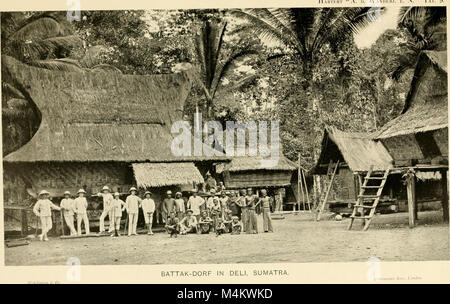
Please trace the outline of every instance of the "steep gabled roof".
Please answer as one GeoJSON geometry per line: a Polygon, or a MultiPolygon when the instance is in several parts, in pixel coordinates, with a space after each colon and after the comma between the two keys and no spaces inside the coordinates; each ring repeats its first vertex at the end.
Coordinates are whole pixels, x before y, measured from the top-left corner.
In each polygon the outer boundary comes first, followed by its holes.
{"type": "Polygon", "coordinates": [[[324,132],[322,143],[321,153],[316,165],[312,171],[316,174],[324,174],[328,171],[326,166],[332,159],[334,163],[338,160],[346,163],[352,171],[368,171],[372,165],[374,170],[384,170],[392,167],[392,158],[381,142],[372,140],[370,134],[362,133],[343,132],[333,127],[327,127],[324,132]]]}
{"type": "Polygon", "coordinates": [[[4,80],[18,88],[27,99],[35,104],[42,116],[41,124],[37,132],[31,140],[18,150],[4,157],[5,162],[56,161],[123,161],[127,162],[144,161],[169,161],[192,160],[191,157],[174,157],[170,148],[173,137],[170,131],[173,122],[181,120],[184,103],[191,88],[191,81],[186,73],[138,76],[104,72],[84,72],[80,73],[45,70],[25,65],[10,57],[2,56],[2,76],[4,80]]]}
{"type": "Polygon", "coordinates": [[[448,127],[447,59],[447,55],[446,51],[426,51],[421,54],[415,70],[409,93],[408,93],[402,113],[396,118],[390,121],[374,134],[374,138],[380,139],[435,130],[448,127]]]}

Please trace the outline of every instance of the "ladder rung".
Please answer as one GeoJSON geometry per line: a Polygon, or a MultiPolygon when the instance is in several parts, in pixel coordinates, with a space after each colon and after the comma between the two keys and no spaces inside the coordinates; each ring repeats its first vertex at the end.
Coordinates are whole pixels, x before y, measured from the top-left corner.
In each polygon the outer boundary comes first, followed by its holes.
{"type": "Polygon", "coordinates": [[[387,178],[383,177],[376,177],[373,176],[369,177],[365,177],[365,179],[380,180],[384,180],[387,178]]]}
{"type": "Polygon", "coordinates": [[[351,215],[350,218],[357,219],[370,219],[373,217],[369,216],[355,216],[351,215]]]}
{"type": "Polygon", "coordinates": [[[370,189],[377,189],[382,188],[381,184],[380,186],[361,186],[361,188],[370,189]]]}
{"type": "Polygon", "coordinates": [[[359,208],[363,208],[372,209],[377,207],[375,206],[360,205],[355,205],[352,207],[359,208]]]}
{"type": "Polygon", "coordinates": [[[358,195],[358,198],[366,198],[375,199],[381,197],[377,195],[358,195]]]}

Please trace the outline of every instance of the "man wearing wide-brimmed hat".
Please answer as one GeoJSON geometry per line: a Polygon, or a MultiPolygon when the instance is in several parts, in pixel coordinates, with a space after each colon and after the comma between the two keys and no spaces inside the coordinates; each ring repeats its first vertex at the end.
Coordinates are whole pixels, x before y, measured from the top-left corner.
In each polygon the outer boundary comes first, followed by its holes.
{"type": "Polygon", "coordinates": [[[119,192],[115,192],[113,196],[113,200],[111,202],[111,209],[112,215],[114,219],[115,230],[113,234],[110,236],[120,236],[120,223],[122,215],[122,209],[124,208],[125,204],[120,198],[120,194],[119,192]]]}
{"type": "Polygon", "coordinates": [[[76,230],[74,226],[74,201],[71,197],[71,193],[69,191],[65,191],[64,194],[64,198],[61,200],[60,207],[63,213],[65,221],[70,230],[70,235],[75,235],[77,234],[76,230]]]}
{"type": "Polygon", "coordinates": [[[34,214],[40,218],[41,224],[42,234],[39,236],[40,240],[48,241],[47,233],[52,227],[52,209],[60,210],[60,208],[52,203],[49,198],[50,194],[47,190],[42,190],[38,196],[39,198],[35,205],[33,209],[34,214]]]}
{"type": "Polygon", "coordinates": [[[111,203],[113,199],[110,188],[107,186],[102,187],[102,192],[97,194],[98,197],[102,197],[103,201],[103,210],[101,216],[100,214],[99,232],[104,234],[105,230],[104,221],[107,215],[109,219],[109,233],[112,233],[114,230],[114,216],[112,215],[111,208],[111,203]]]}
{"type": "Polygon", "coordinates": [[[181,234],[193,233],[195,232],[199,233],[198,227],[198,223],[196,217],[193,216],[193,214],[192,210],[188,209],[186,212],[186,215],[180,223],[181,229],[181,234]]]}
{"type": "Polygon", "coordinates": [[[192,194],[189,198],[188,202],[187,203],[187,208],[192,210],[193,212],[193,214],[196,218],[198,222],[199,218],[200,220],[201,208],[205,203],[205,200],[201,197],[197,195],[197,190],[195,189],[191,190],[192,194]]]}
{"type": "Polygon", "coordinates": [[[85,196],[87,192],[83,189],[79,189],[77,193],[78,197],[74,200],[74,210],[76,214],[77,218],[77,225],[78,235],[82,235],[81,224],[84,223],[85,229],[86,234],[90,234],[89,221],[87,214],[87,210],[88,204],[87,200],[85,196]]]}
{"type": "Polygon", "coordinates": [[[131,187],[129,192],[130,192],[125,202],[125,209],[127,210],[128,218],[128,236],[135,235],[137,235],[137,228],[138,216],[139,204],[140,206],[142,200],[137,195],[137,190],[135,187],[131,187]]]}
{"type": "Polygon", "coordinates": [[[172,196],[172,191],[168,190],[166,193],[166,197],[163,201],[162,206],[162,212],[163,222],[166,223],[168,217],[171,212],[176,212],[175,207],[175,201],[173,197],[172,196]]]}
{"type": "Polygon", "coordinates": [[[150,191],[146,191],[144,194],[144,198],[141,203],[140,206],[142,209],[144,216],[145,223],[147,226],[148,230],[147,234],[149,235],[153,235],[152,228],[153,219],[153,215],[155,211],[155,203],[151,196],[152,193],[150,191]]]}

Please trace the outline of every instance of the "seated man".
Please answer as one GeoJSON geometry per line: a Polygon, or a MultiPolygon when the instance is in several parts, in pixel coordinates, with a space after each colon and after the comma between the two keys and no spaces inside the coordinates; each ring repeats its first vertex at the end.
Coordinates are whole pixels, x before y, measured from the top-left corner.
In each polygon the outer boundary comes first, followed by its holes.
{"type": "Polygon", "coordinates": [[[197,220],[195,216],[193,216],[193,211],[189,209],[186,211],[186,215],[180,223],[181,229],[181,234],[186,235],[184,234],[191,233],[199,233],[198,227],[197,220]]]}
{"type": "Polygon", "coordinates": [[[227,210],[225,213],[224,217],[223,222],[226,228],[226,232],[232,232],[232,221],[233,215],[231,210],[227,210]]]}
{"type": "Polygon", "coordinates": [[[216,232],[216,236],[218,236],[226,232],[226,227],[224,223],[222,218],[218,218],[216,222],[215,230],[216,232]]]}
{"type": "Polygon", "coordinates": [[[201,234],[208,234],[210,231],[212,227],[213,223],[212,219],[208,216],[208,212],[205,210],[203,211],[198,223],[201,234]]]}
{"type": "Polygon", "coordinates": [[[180,221],[176,222],[177,217],[176,219],[175,213],[176,212],[172,211],[167,219],[165,227],[167,232],[168,233],[169,233],[171,237],[174,235],[176,228],[178,228],[178,230],[177,235],[180,231],[179,226],[179,222],[180,221]]]}
{"type": "Polygon", "coordinates": [[[242,224],[237,216],[233,216],[232,219],[232,231],[231,233],[232,235],[241,234],[242,230],[243,229],[242,224]]]}

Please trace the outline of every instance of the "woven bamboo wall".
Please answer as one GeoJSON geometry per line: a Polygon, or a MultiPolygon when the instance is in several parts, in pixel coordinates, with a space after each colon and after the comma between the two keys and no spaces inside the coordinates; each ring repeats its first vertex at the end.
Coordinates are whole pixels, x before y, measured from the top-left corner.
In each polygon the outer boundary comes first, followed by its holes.
{"type": "Polygon", "coordinates": [[[440,129],[435,131],[433,134],[435,141],[438,146],[441,153],[444,157],[448,158],[448,128],[443,128],[445,129],[440,129]]]}
{"type": "Polygon", "coordinates": [[[23,164],[5,164],[4,169],[4,179],[8,182],[4,183],[5,201],[10,203],[17,204],[17,197],[12,194],[17,193],[23,193],[26,186],[32,188],[35,193],[43,189],[48,190],[54,196],[62,196],[63,192],[68,190],[74,193],[80,188],[85,188],[85,190],[91,193],[97,193],[105,184],[115,190],[127,191],[129,185],[134,183],[132,171],[128,164],[120,163],[104,162],[106,163],[45,163],[23,164]]]}
{"type": "Polygon", "coordinates": [[[414,134],[410,134],[408,135],[398,136],[390,138],[382,139],[382,142],[385,146],[394,160],[395,163],[413,159],[417,159],[419,160],[425,158],[420,148],[415,139],[414,134]]]}
{"type": "Polygon", "coordinates": [[[282,186],[286,186],[290,185],[292,171],[285,171],[263,170],[257,170],[253,171],[233,172],[224,175],[224,182],[226,188],[233,188],[256,187],[267,187],[282,186]]]}

